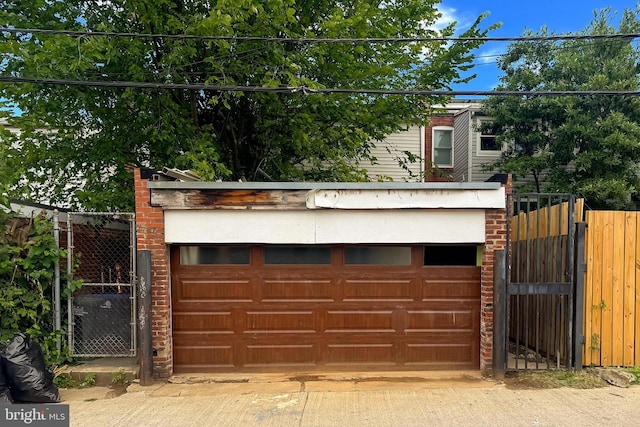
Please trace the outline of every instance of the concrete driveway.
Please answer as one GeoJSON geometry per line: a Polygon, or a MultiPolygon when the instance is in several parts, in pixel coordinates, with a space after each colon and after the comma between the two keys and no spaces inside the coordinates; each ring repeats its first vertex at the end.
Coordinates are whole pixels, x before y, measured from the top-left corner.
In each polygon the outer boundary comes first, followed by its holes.
{"type": "Polygon", "coordinates": [[[100,387],[78,390],[62,390],[62,399],[69,404],[72,426],[279,426],[490,426],[500,425],[519,426],[636,426],[640,424],[640,386],[626,389],[610,387],[584,390],[568,389],[510,390],[503,384],[483,379],[475,373],[457,375],[416,373],[358,374],[339,373],[335,374],[286,376],[278,374],[253,376],[174,377],[171,382],[158,382],[146,388],[132,383],[124,394],[116,396],[113,390],[100,387]]]}

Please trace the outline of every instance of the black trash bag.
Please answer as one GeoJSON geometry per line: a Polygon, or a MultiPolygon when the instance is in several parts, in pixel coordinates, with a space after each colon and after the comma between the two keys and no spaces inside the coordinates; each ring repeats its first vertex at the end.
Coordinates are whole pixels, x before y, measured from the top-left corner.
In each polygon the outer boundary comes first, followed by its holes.
{"type": "Polygon", "coordinates": [[[2,354],[6,374],[10,384],[11,395],[16,402],[35,403],[56,403],[60,401],[60,397],[58,389],[53,383],[54,376],[50,369],[46,366],[40,346],[27,335],[18,332],[5,348],[2,354]]]}
{"type": "Polygon", "coordinates": [[[10,390],[10,384],[7,376],[5,370],[2,354],[5,346],[2,344],[0,344],[0,405],[5,404],[13,404],[13,399],[10,390]]]}

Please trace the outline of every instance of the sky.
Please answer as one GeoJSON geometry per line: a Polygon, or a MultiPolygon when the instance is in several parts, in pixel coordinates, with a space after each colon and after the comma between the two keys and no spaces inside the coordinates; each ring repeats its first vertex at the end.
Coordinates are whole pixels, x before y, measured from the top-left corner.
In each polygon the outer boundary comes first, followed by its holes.
{"type": "MultiPolygon", "coordinates": [[[[520,37],[525,29],[536,31],[546,25],[550,32],[565,33],[581,31],[593,20],[593,11],[609,7],[614,11],[619,11],[614,17],[619,18],[625,8],[635,9],[636,0],[528,0],[443,0],[440,9],[443,14],[441,23],[457,21],[461,30],[468,28],[481,13],[489,13],[483,24],[487,26],[498,22],[502,23],[500,28],[490,32],[487,36],[500,37],[520,37]]],[[[509,42],[487,42],[477,51],[473,71],[479,76],[467,84],[454,86],[453,90],[492,90],[498,82],[500,73],[496,65],[496,55],[506,52],[509,42]]]]}

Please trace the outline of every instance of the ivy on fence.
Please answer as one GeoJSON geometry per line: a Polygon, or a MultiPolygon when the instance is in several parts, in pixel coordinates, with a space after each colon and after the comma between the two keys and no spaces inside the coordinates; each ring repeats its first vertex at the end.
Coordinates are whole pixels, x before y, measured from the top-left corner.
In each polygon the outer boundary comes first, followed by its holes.
{"type": "MultiPolygon", "coordinates": [[[[40,344],[49,365],[60,365],[69,359],[69,353],[63,339],[61,351],[57,349],[56,342],[62,332],[53,330],[53,286],[55,262],[66,256],[66,251],[58,248],[53,233],[53,224],[44,214],[29,218],[19,218],[10,209],[8,200],[0,198],[0,257],[0,342],[5,342],[18,332],[25,332],[40,344]]],[[[63,292],[63,299],[80,286],[80,282],[71,282],[71,288],[66,286],[63,292]]]]}

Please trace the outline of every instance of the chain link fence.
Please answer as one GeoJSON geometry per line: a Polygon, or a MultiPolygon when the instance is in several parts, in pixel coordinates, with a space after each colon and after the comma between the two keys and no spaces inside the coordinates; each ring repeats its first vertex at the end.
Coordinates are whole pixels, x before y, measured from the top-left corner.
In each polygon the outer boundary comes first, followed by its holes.
{"type": "Polygon", "coordinates": [[[73,279],[82,281],[82,287],[73,294],[69,301],[69,322],[70,326],[69,347],[73,355],[81,357],[118,356],[134,356],[136,352],[136,327],[135,323],[136,289],[135,215],[131,213],[69,213],[67,226],[68,250],[68,267],[73,279]]]}

